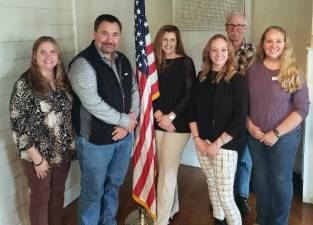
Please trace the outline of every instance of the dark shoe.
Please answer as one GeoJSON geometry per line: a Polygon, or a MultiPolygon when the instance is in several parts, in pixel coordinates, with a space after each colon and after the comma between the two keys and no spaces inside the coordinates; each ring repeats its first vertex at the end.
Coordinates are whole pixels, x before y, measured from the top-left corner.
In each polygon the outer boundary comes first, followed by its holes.
{"type": "Polygon", "coordinates": [[[221,220],[214,218],[214,225],[227,225],[226,219],[222,220],[221,220]]]}
{"type": "Polygon", "coordinates": [[[251,208],[249,207],[247,198],[239,196],[237,196],[235,200],[238,208],[242,216],[244,217],[249,215],[251,211],[251,208]]]}
{"type": "Polygon", "coordinates": [[[174,217],[177,213],[177,212],[172,216],[170,217],[167,224],[170,225],[172,222],[174,217]]]}

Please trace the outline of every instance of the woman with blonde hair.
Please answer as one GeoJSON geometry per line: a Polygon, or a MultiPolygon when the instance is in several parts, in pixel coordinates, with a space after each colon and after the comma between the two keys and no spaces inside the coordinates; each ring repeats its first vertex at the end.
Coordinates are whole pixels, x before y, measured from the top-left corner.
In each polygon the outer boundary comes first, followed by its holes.
{"type": "Polygon", "coordinates": [[[75,152],[74,137],[71,118],[72,100],[71,91],[61,58],[61,54],[57,43],[54,38],[47,36],[42,36],[35,41],[33,48],[30,68],[18,79],[14,85],[9,106],[11,126],[13,131],[13,136],[15,140],[17,153],[21,159],[21,165],[30,189],[30,203],[29,212],[30,220],[32,225],[62,225],[62,214],[64,199],[65,184],[71,162],[75,152]]]}
{"type": "Polygon", "coordinates": [[[261,225],[288,225],[288,216],[290,211],[293,193],[292,174],[296,152],[300,141],[301,123],[308,113],[309,109],[309,105],[308,90],[304,76],[297,63],[290,40],[286,32],[283,28],[276,26],[271,26],[266,29],[262,35],[258,49],[256,53],[254,62],[248,70],[246,75],[249,91],[249,103],[250,108],[247,123],[247,128],[249,132],[248,143],[253,163],[253,174],[252,179],[254,190],[256,194],[257,223],[261,225]]]}
{"type": "Polygon", "coordinates": [[[247,87],[244,78],[236,71],[235,64],[234,51],[230,42],[223,34],[215,34],[208,42],[203,52],[203,61],[202,70],[193,88],[190,104],[190,125],[192,136],[194,140],[200,165],[207,178],[208,189],[211,202],[213,209],[213,215],[215,219],[215,225],[242,225],[241,216],[234,199],[233,190],[238,154],[244,144],[243,135],[245,125],[248,103],[248,98],[247,87]]]}
{"type": "Polygon", "coordinates": [[[194,65],[192,59],[188,57],[185,53],[182,42],[180,32],[176,26],[170,25],[165,25],[159,31],[156,36],[154,43],[154,50],[156,57],[160,96],[158,99],[153,102],[154,113],[156,133],[156,145],[158,161],[157,201],[157,216],[156,225],[166,225],[169,221],[179,209],[177,186],[177,175],[183,150],[190,136],[190,130],[188,124],[188,113],[187,107],[190,96],[191,88],[196,77],[194,65]]]}

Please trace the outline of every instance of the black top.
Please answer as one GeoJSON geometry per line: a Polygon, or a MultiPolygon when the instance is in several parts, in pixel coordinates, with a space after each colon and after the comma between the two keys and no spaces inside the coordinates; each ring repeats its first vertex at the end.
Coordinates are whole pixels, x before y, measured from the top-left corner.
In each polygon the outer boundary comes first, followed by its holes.
{"type": "MultiPolygon", "coordinates": [[[[153,102],[154,111],[161,110],[163,114],[167,114],[172,111],[177,115],[173,122],[177,133],[189,133],[190,131],[188,123],[188,117],[187,106],[190,98],[191,88],[196,77],[195,69],[194,64],[191,58],[187,57],[181,57],[173,59],[166,59],[166,64],[167,66],[164,71],[158,71],[158,76],[160,97],[153,102]]],[[[164,130],[161,128],[155,122],[155,127],[159,130],[164,130]]]]}
{"type": "Polygon", "coordinates": [[[248,106],[248,91],[246,83],[243,77],[237,72],[227,84],[223,79],[219,83],[213,82],[215,73],[210,71],[207,78],[201,82],[197,79],[193,88],[190,103],[190,107],[189,122],[196,122],[199,130],[199,136],[203,139],[207,139],[212,142],[216,140],[224,131],[233,137],[233,140],[221,147],[231,150],[241,150],[243,143],[243,134],[245,126],[248,106]]]}

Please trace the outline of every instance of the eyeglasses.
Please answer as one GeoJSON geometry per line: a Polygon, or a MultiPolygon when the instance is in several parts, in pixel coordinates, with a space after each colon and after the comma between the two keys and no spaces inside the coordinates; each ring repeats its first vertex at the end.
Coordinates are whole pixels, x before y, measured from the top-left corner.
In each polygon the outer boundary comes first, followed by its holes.
{"type": "Polygon", "coordinates": [[[226,23],[227,28],[230,29],[236,29],[241,31],[247,26],[244,24],[234,24],[226,23]]]}

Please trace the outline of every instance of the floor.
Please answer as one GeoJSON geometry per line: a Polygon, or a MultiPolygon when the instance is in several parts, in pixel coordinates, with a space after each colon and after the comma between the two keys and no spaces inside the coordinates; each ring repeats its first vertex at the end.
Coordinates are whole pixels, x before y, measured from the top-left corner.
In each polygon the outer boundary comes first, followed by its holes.
{"type": "MultiPolygon", "coordinates": [[[[180,209],[179,213],[175,215],[171,225],[213,225],[213,217],[210,208],[208,193],[205,178],[200,168],[193,167],[182,165],[180,168],[178,178],[180,198],[180,209]]],[[[313,204],[306,204],[302,202],[301,191],[301,183],[296,180],[295,190],[292,209],[290,214],[289,225],[313,225],[313,204]]],[[[129,170],[125,181],[120,190],[120,205],[118,215],[118,225],[124,225],[126,217],[134,210],[138,208],[138,206],[133,200],[131,196],[131,183],[132,181],[131,170],[129,170]]],[[[77,225],[77,201],[73,201],[65,210],[65,221],[64,225],[77,225]]],[[[249,203],[252,209],[251,215],[243,219],[243,225],[250,225],[254,224],[256,215],[255,208],[255,195],[252,193],[249,199],[249,203]]]]}

